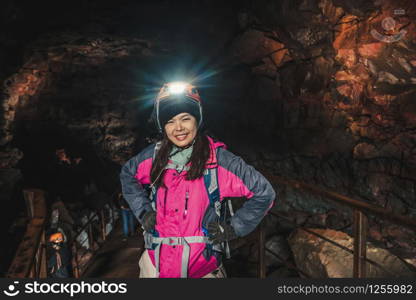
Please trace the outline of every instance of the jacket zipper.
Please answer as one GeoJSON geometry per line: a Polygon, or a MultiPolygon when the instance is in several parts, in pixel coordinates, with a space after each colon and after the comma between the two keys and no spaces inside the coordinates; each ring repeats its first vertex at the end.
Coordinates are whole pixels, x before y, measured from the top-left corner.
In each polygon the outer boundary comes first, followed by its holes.
{"type": "Polygon", "coordinates": [[[164,214],[166,217],[166,205],[167,191],[167,187],[165,187],[164,196],[164,214]]]}
{"type": "Polygon", "coordinates": [[[188,202],[189,196],[189,192],[190,191],[186,190],[185,199],[185,203],[184,218],[187,214],[188,202]]]}

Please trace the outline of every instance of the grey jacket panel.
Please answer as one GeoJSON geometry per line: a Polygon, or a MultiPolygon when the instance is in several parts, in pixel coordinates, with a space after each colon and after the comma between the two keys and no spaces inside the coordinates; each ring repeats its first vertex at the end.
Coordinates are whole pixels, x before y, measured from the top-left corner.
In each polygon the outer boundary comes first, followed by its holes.
{"type": "MultiPolygon", "coordinates": [[[[244,236],[253,231],[265,215],[275,199],[276,194],[272,186],[266,178],[251,166],[245,163],[243,159],[222,148],[219,148],[217,154],[218,164],[236,176],[240,178],[246,187],[254,194],[251,198],[247,200],[241,208],[237,210],[231,220],[231,224],[238,236],[244,236]]],[[[222,185],[221,181],[218,185],[222,185]]]]}
{"type": "Polygon", "coordinates": [[[139,164],[147,159],[153,157],[154,149],[156,144],[152,144],[147,147],[142,151],[138,154],[125,163],[121,170],[120,177],[121,184],[122,188],[122,192],[125,199],[128,203],[133,213],[141,224],[143,215],[147,212],[153,210],[151,204],[148,194],[141,184],[138,181],[135,177],[139,164]]]}

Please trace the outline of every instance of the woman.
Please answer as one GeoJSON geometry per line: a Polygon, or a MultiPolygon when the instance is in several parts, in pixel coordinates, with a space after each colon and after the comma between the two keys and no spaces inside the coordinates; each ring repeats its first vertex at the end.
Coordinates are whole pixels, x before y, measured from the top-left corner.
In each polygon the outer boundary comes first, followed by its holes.
{"type": "Polygon", "coordinates": [[[253,231],[273,204],[275,193],[269,182],[259,173],[240,158],[225,149],[225,145],[201,133],[202,114],[201,99],[195,87],[189,84],[178,82],[164,84],[156,99],[153,114],[159,131],[164,134],[162,141],[149,146],[130,160],[123,166],[120,176],[124,196],[138,220],[143,225],[146,248],[140,260],[140,277],[189,277],[193,278],[226,277],[221,262],[221,254],[224,250],[224,243],[235,238],[244,236],[253,231]],[[224,197],[245,197],[249,200],[226,221],[221,202],[224,197]],[[152,191],[149,198],[145,186],[150,186],[152,191]]]}

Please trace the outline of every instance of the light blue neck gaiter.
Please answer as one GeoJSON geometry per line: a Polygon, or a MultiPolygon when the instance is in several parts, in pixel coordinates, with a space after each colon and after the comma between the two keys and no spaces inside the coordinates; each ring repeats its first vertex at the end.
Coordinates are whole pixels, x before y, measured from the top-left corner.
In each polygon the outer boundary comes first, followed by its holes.
{"type": "Polygon", "coordinates": [[[180,167],[184,167],[189,161],[192,153],[193,147],[194,146],[191,146],[183,150],[179,150],[181,149],[174,145],[173,146],[170,155],[174,154],[170,158],[170,160],[176,165],[180,167]]]}

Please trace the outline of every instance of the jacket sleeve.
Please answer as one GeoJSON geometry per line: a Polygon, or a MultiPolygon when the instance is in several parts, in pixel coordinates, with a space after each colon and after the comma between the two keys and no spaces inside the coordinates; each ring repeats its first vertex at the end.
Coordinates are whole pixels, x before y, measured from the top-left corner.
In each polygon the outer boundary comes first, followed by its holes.
{"type": "MultiPolygon", "coordinates": [[[[153,210],[149,197],[138,177],[138,170],[142,169],[144,168],[139,168],[141,164],[144,164],[152,158],[152,149],[154,149],[154,145],[152,145],[147,148],[135,156],[125,163],[121,170],[120,177],[122,191],[124,198],[129,205],[133,213],[141,224],[144,213],[153,210]]],[[[142,174],[141,178],[145,177],[149,177],[150,173],[150,168],[146,168],[149,174],[142,174]]]]}
{"type": "Polygon", "coordinates": [[[246,197],[247,200],[240,209],[237,210],[231,220],[231,224],[238,236],[244,236],[253,231],[260,222],[267,212],[273,205],[276,194],[272,186],[266,178],[251,166],[245,163],[243,159],[222,148],[219,148],[217,154],[219,167],[218,176],[221,197],[246,197]]]}

